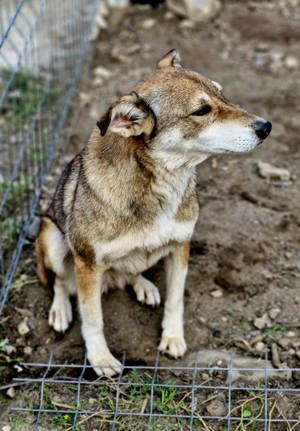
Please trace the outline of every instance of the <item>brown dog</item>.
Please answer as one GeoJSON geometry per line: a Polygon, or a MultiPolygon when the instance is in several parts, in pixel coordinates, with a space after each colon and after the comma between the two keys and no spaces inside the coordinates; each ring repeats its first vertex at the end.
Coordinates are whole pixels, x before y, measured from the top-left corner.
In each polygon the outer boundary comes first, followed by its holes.
{"type": "Polygon", "coordinates": [[[112,375],[120,370],[120,364],[111,354],[104,339],[100,292],[112,285],[122,288],[127,284],[132,285],[139,301],[151,305],[160,304],[160,297],[157,288],[140,274],[164,257],[166,261],[167,289],[160,350],[176,358],[184,354],[186,348],[183,325],[183,296],[189,256],[189,244],[198,215],[198,205],[195,190],[195,168],[211,155],[230,152],[242,153],[252,150],[268,136],[271,130],[271,124],[230,103],[223,95],[221,86],[195,72],[182,68],[177,50],[172,50],[159,61],[157,70],[137,85],[133,92],[117,100],[96,125],[87,144],[66,167],[60,179],[49,211],[43,219],[36,245],[39,275],[42,282],[47,283],[51,272],[55,274],[54,297],[49,316],[49,323],[57,331],[65,331],[72,319],[72,313],[69,294],[77,292],[82,322],[82,332],[87,348],[88,358],[98,375],[112,375]]]}

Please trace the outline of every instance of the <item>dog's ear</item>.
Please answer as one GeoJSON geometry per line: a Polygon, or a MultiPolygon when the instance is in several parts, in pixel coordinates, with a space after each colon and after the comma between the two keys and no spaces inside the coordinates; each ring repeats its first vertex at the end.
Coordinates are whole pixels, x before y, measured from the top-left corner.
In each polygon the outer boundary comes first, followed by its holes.
{"type": "Polygon", "coordinates": [[[144,134],[147,139],[154,136],[153,135],[156,123],[155,115],[149,106],[134,92],[126,96],[124,96],[112,105],[105,115],[97,122],[97,125],[100,130],[101,135],[104,136],[108,130],[124,137],[137,136],[144,134]]]}
{"type": "Polygon", "coordinates": [[[181,61],[181,59],[179,53],[176,49],[173,49],[168,52],[158,61],[157,66],[160,69],[171,67],[175,67],[179,68],[182,67],[180,63],[181,61]]]}

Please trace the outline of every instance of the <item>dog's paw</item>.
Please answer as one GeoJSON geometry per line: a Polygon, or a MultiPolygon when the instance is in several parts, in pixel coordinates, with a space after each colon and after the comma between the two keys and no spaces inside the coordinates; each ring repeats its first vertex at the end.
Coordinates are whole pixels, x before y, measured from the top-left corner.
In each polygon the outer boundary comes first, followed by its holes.
{"type": "Polygon", "coordinates": [[[163,334],[162,337],[161,341],[159,345],[158,350],[175,358],[177,358],[183,356],[186,351],[187,348],[185,340],[183,335],[179,336],[173,335],[168,335],[168,336],[163,334]]]}
{"type": "Polygon", "coordinates": [[[72,319],[72,310],[71,303],[68,297],[64,298],[55,298],[50,309],[48,321],[49,325],[53,327],[55,331],[59,332],[63,332],[67,330],[72,319]]]}
{"type": "Polygon", "coordinates": [[[96,356],[94,355],[92,356],[88,355],[88,358],[91,365],[92,365],[95,372],[98,376],[102,376],[111,377],[117,374],[121,373],[122,368],[122,364],[108,351],[108,352],[103,353],[96,356]]]}
{"type": "Polygon", "coordinates": [[[142,303],[145,304],[153,306],[158,306],[160,303],[160,296],[159,292],[157,288],[153,283],[141,276],[137,278],[137,280],[133,287],[136,294],[137,300],[142,303]]]}

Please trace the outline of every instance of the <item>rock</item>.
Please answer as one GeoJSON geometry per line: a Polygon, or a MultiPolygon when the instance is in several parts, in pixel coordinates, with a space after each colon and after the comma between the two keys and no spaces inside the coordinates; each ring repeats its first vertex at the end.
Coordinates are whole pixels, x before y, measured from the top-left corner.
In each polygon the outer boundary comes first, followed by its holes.
{"type": "Polygon", "coordinates": [[[275,320],[280,313],[282,311],[278,308],[274,308],[270,310],[268,314],[269,314],[270,318],[273,320],[275,320]]]}
{"type": "Polygon", "coordinates": [[[221,289],[218,289],[211,291],[210,294],[213,298],[219,298],[223,297],[223,291],[221,289]]]}
{"type": "Polygon", "coordinates": [[[10,387],[6,392],[6,394],[9,398],[13,399],[15,397],[16,393],[16,392],[14,388],[15,387],[10,387]]]}
{"type": "Polygon", "coordinates": [[[284,59],[284,63],[285,67],[291,70],[298,68],[299,64],[299,63],[298,59],[295,56],[289,55],[284,59]]]}
{"type": "Polygon", "coordinates": [[[260,330],[266,327],[272,326],[271,325],[271,323],[267,314],[265,313],[262,317],[258,318],[257,317],[254,321],[254,326],[260,330]]]}
{"type": "Polygon", "coordinates": [[[220,416],[220,417],[228,415],[227,414],[227,408],[223,401],[222,401],[218,399],[215,399],[209,403],[206,407],[207,413],[211,416],[220,416]]]}
{"type": "Polygon", "coordinates": [[[217,16],[221,9],[221,2],[218,0],[167,0],[167,6],[170,11],[178,15],[192,20],[198,22],[207,22],[211,20],[217,16]]]}
{"type": "Polygon", "coordinates": [[[111,78],[113,76],[113,72],[106,68],[101,66],[97,66],[93,71],[93,73],[96,77],[100,77],[106,79],[111,78]]]}
{"type": "MultiPolygon", "coordinates": [[[[137,43],[135,44],[134,44],[127,48],[126,52],[128,55],[132,55],[137,53],[141,51],[141,44],[137,43]]],[[[145,52],[144,48],[143,46],[143,51],[145,52]]]]}
{"type": "Polygon", "coordinates": [[[268,368],[268,378],[275,378],[279,381],[286,381],[291,379],[292,373],[290,369],[288,368],[283,369],[279,372],[275,369],[270,361],[262,359],[257,359],[250,357],[233,356],[233,353],[217,350],[202,350],[195,353],[187,355],[182,361],[178,361],[178,366],[186,366],[193,367],[197,358],[197,365],[200,367],[205,367],[212,366],[220,360],[222,360],[223,366],[228,367],[232,366],[232,370],[228,375],[228,379],[230,378],[232,382],[239,380],[246,382],[253,383],[264,380],[265,376],[265,368],[268,368]]]}
{"type": "Polygon", "coordinates": [[[3,349],[5,352],[6,353],[9,355],[11,355],[11,354],[16,352],[16,347],[12,345],[8,344],[6,345],[5,345],[3,349]]]}
{"type": "Polygon", "coordinates": [[[143,29],[147,30],[153,28],[156,24],[156,20],[153,18],[149,18],[145,20],[144,20],[141,25],[143,29]]]}
{"type": "Polygon", "coordinates": [[[30,329],[27,323],[27,318],[24,319],[24,320],[20,322],[17,328],[18,329],[18,333],[21,335],[25,335],[30,332],[30,329]]]}
{"type": "Polygon", "coordinates": [[[29,355],[29,357],[32,353],[32,347],[28,346],[27,346],[25,347],[24,348],[24,353],[25,355],[29,355]]]}
{"type": "Polygon", "coordinates": [[[272,363],[275,368],[281,368],[282,365],[281,364],[279,357],[278,349],[276,343],[272,343],[271,347],[272,357],[272,363]]]}
{"type": "Polygon", "coordinates": [[[121,47],[117,46],[114,46],[111,51],[110,54],[112,59],[121,63],[127,63],[129,62],[129,58],[126,56],[121,47]]]}
{"type": "Polygon", "coordinates": [[[270,45],[266,43],[262,42],[258,44],[257,44],[255,48],[255,51],[258,52],[262,52],[264,53],[269,51],[270,49],[270,45]]]}
{"type": "Polygon", "coordinates": [[[299,350],[300,346],[300,339],[295,339],[297,340],[291,340],[291,343],[293,347],[297,350],[299,350]]]}
{"type": "Polygon", "coordinates": [[[278,344],[284,349],[286,349],[291,345],[292,341],[288,338],[285,337],[283,338],[279,340],[278,339],[278,344]]]}
{"type": "Polygon", "coordinates": [[[96,77],[92,82],[93,87],[99,87],[103,85],[104,84],[104,80],[100,77],[96,77]]]}
{"type": "Polygon", "coordinates": [[[293,331],[288,331],[286,334],[287,337],[290,338],[294,338],[296,335],[297,334],[293,331]]]}
{"type": "Polygon", "coordinates": [[[259,343],[258,341],[254,347],[256,351],[260,353],[265,351],[266,347],[265,343],[264,343],[261,341],[259,341],[259,343]]]}
{"type": "Polygon", "coordinates": [[[181,21],[179,25],[180,27],[181,28],[186,29],[190,29],[195,27],[195,22],[189,19],[185,19],[181,21]]]}
{"type": "Polygon", "coordinates": [[[169,11],[167,11],[164,15],[164,19],[166,20],[170,20],[174,18],[174,16],[173,12],[169,11]]]}
{"type": "Polygon", "coordinates": [[[290,180],[290,173],[287,169],[283,168],[279,168],[265,162],[259,161],[257,164],[258,173],[262,178],[271,179],[278,179],[283,181],[287,181],[290,180]]]}
{"type": "Polygon", "coordinates": [[[91,102],[92,97],[91,94],[86,93],[84,92],[80,92],[79,94],[79,98],[80,102],[82,105],[86,105],[91,102]]]}
{"type": "Polygon", "coordinates": [[[10,425],[4,425],[1,429],[1,431],[12,431],[12,429],[10,425]]]}

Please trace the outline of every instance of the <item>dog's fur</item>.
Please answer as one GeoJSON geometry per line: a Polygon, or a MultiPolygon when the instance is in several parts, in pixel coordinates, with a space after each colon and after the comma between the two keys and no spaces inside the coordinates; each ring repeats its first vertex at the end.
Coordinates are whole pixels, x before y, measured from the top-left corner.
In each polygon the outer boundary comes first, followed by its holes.
{"type": "Polygon", "coordinates": [[[111,375],[119,371],[120,364],[109,351],[103,333],[103,323],[101,305],[101,292],[111,286],[124,287],[127,283],[132,285],[139,301],[153,306],[161,303],[158,289],[140,274],[164,257],[166,262],[167,290],[160,350],[176,357],[183,355],[186,349],[183,325],[183,295],[189,255],[189,244],[198,215],[198,205],[195,190],[195,168],[212,154],[231,152],[246,152],[253,149],[263,141],[255,134],[255,122],[258,118],[228,101],[224,96],[220,85],[203,77],[199,74],[181,67],[178,52],[173,49],[161,59],[155,72],[148,76],[134,88],[133,92],[117,100],[100,120],[95,127],[87,144],[66,167],[59,181],[51,206],[42,221],[40,232],[36,242],[38,272],[42,283],[47,284],[51,273],[55,274],[53,302],[49,314],[49,323],[57,331],[65,331],[72,319],[72,313],[69,295],[77,292],[82,322],[82,333],[86,344],[89,360],[98,375],[111,375]]]}

